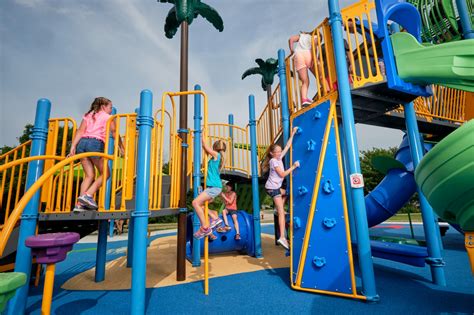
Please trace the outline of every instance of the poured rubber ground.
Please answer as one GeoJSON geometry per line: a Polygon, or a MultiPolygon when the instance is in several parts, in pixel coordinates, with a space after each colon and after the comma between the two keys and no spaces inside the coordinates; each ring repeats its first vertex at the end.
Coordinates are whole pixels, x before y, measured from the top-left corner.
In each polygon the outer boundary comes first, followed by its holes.
{"type": "MultiPolygon", "coordinates": [[[[269,269],[263,269],[224,276],[220,276],[210,279],[210,296],[204,296],[202,281],[146,289],[146,314],[197,314],[201,313],[230,314],[253,313],[268,314],[273,313],[308,314],[379,314],[383,313],[400,314],[472,313],[474,309],[474,279],[470,274],[462,235],[450,228],[443,240],[445,249],[443,254],[446,264],[447,287],[441,287],[431,284],[429,267],[417,268],[375,258],[374,262],[377,290],[381,298],[379,304],[369,304],[360,301],[295,291],[290,288],[289,275],[289,268],[268,265],[269,269]]],[[[75,245],[67,260],[57,265],[54,293],[52,305],[52,314],[65,314],[70,315],[87,314],[129,314],[131,290],[68,290],[61,288],[79,275],[89,274],[95,263],[96,243],[83,243],[75,245]]],[[[410,232],[407,224],[390,224],[377,226],[371,229],[371,234],[408,237],[410,232]]],[[[124,259],[126,249],[126,240],[109,242],[107,260],[111,265],[124,259]]],[[[26,314],[40,314],[42,291],[42,284],[37,288],[31,288],[26,314]]],[[[280,247],[272,245],[270,249],[264,249],[264,255],[276,255],[283,261],[288,261],[280,247]]],[[[107,281],[124,281],[128,275],[121,273],[106,273],[107,281]]],[[[156,257],[163,256],[170,266],[175,264],[174,256],[165,257],[166,248],[157,248],[156,257]]],[[[232,270],[238,267],[240,260],[230,255],[226,269],[232,270]]],[[[423,239],[423,230],[421,225],[415,225],[415,236],[419,239],[423,239]]],[[[154,245],[161,246],[162,242],[154,242],[148,250],[150,264],[154,245]]],[[[157,235],[153,238],[171,239],[175,233],[157,235]]],[[[273,232],[273,226],[263,226],[263,231],[270,236],[273,232]]],[[[160,266],[160,260],[152,267],[156,270],[165,270],[166,266],[160,266]]],[[[211,270],[216,270],[216,257],[211,257],[211,270]]],[[[259,260],[243,257],[252,264],[260,264],[259,260]]]]}

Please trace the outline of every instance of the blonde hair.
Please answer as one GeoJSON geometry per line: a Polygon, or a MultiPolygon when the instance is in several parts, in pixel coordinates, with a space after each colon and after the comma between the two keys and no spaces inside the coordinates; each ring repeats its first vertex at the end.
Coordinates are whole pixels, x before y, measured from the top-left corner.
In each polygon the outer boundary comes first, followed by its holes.
{"type": "Polygon", "coordinates": [[[227,151],[226,150],[226,145],[225,141],[221,140],[218,140],[214,142],[212,147],[214,151],[218,152],[219,153],[221,157],[219,165],[219,171],[220,169],[221,171],[225,164],[224,161],[225,158],[223,152],[227,151]]]}
{"type": "Polygon", "coordinates": [[[280,147],[281,146],[277,144],[273,144],[269,146],[265,159],[262,164],[261,171],[263,173],[267,173],[269,170],[269,164],[270,160],[272,157],[271,153],[278,147],[280,147]]]}

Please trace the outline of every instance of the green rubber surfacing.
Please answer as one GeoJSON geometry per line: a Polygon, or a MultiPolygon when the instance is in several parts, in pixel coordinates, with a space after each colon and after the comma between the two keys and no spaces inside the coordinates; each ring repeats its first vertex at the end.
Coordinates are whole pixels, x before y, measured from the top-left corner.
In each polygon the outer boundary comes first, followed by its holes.
{"type": "Polygon", "coordinates": [[[431,205],[437,214],[446,221],[459,224],[464,231],[474,231],[474,119],[468,122],[449,135],[425,155],[415,171],[415,180],[425,195],[431,205]]]}

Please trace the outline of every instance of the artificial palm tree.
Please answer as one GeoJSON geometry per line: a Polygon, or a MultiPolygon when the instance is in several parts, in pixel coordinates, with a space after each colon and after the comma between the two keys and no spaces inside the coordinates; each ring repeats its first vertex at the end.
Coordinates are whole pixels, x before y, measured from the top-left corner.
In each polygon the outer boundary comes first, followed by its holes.
{"type": "Polygon", "coordinates": [[[261,83],[263,90],[267,92],[269,123],[271,137],[273,138],[273,125],[272,110],[274,107],[272,104],[272,85],[274,81],[274,77],[278,72],[278,61],[273,58],[268,58],[267,60],[263,61],[264,60],[259,58],[254,61],[258,64],[258,67],[254,67],[246,70],[242,76],[242,80],[248,76],[258,74],[262,76],[261,83]]]}
{"type": "MultiPolygon", "coordinates": [[[[164,29],[166,37],[171,39],[176,33],[179,26],[181,25],[181,49],[180,72],[180,91],[188,91],[188,27],[197,16],[200,15],[211,23],[218,31],[223,31],[223,21],[217,11],[208,5],[198,0],[157,0],[162,3],[170,3],[174,5],[170,10],[166,18],[164,29]]],[[[178,242],[177,265],[177,280],[181,281],[185,280],[186,228],[186,214],[180,211],[178,222],[178,242]]],[[[180,137],[185,145],[187,139],[185,130],[187,130],[187,96],[180,96],[180,137]]],[[[182,174],[181,179],[181,183],[186,183],[187,165],[187,158],[186,149],[182,150],[181,166],[182,174]]],[[[179,207],[183,209],[186,208],[186,197],[187,189],[186,185],[182,185],[180,192],[180,200],[179,207]]]]}

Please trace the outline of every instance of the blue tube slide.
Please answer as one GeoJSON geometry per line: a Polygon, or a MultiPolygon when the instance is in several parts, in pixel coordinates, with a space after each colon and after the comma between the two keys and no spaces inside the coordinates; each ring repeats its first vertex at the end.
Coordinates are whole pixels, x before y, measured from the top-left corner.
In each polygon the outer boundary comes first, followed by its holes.
{"type": "MultiPolygon", "coordinates": [[[[214,230],[214,234],[218,239],[209,242],[209,254],[214,254],[235,251],[251,256],[255,255],[254,237],[253,216],[240,209],[237,213],[241,240],[234,240],[235,232],[234,222],[229,214],[227,218],[230,226],[232,230],[226,233],[219,233],[214,230]]],[[[192,260],[192,252],[194,240],[191,221],[192,215],[188,216],[187,232],[186,255],[188,260],[192,260]]],[[[201,248],[200,252],[202,257],[204,252],[204,242],[201,242],[201,248]]]]}
{"type": "MultiPolygon", "coordinates": [[[[393,169],[389,170],[385,177],[365,198],[368,222],[369,228],[383,222],[397,213],[409,200],[416,191],[416,185],[413,173],[413,164],[408,143],[408,139],[405,135],[394,158],[399,161],[405,166],[406,170],[398,169],[393,169]]],[[[429,148],[426,144],[425,149],[429,148]]]]}

